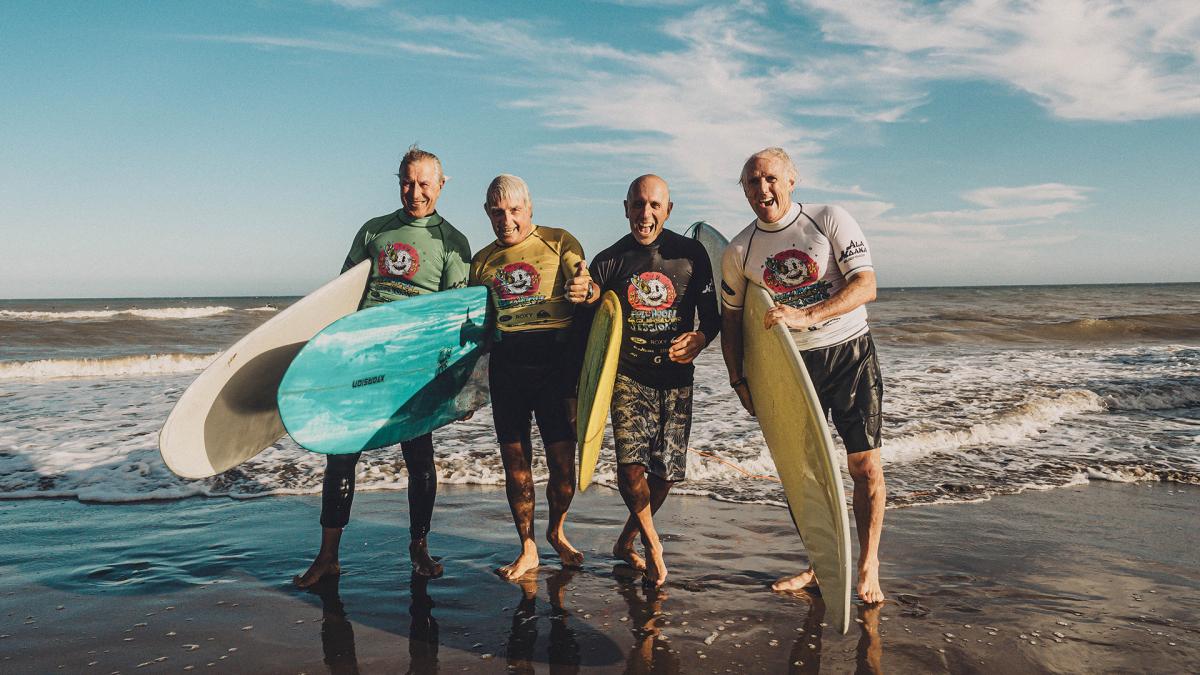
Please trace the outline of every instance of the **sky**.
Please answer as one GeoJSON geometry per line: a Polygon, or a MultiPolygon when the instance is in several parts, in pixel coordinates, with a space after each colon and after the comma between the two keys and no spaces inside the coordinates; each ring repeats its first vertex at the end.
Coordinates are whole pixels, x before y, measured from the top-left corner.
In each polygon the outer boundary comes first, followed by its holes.
{"type": "Polygon", "coordinates": [[[1200,4],[1192,0],[1053,0],[692,2],[688,0],[424,3],[377,0],[263,0],[239,2],[8,2],[0,15],[0,298],[147,297],[304,294],[335,276],[361,223],[399,208],[397,161],[412,142],[441,156],[448,178],[438,209],[479,249],[494,239],[482,207],[486,185],[499,172],[523,176],[532,190],[535,223],[568,228],[593,255],[629,231],[621,203],[630,180],[646,172],[662,175],[672,188],[674,230],[704,219],[731,237],[754,219],[736,180],[745,157],[766,146],[785,147],[801,172],[795,200],[842,205],[863,225],[881,287],[1200,281],[1200,4]]]}

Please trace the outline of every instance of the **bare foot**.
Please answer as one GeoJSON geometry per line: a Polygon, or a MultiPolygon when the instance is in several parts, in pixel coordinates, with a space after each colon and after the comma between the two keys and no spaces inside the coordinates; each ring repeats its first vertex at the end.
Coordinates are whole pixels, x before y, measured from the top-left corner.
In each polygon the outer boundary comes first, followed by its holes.
{"type": "Polygon", "coordinates": [[[857,592],[860,599],[867,604],[881,603],[885,598],[880,586],[878,575],[879,564],[877,559],[859,565],[857,592]]]}
{"type": "Polygon", "coordinates": [[[613,557],[620,559],[636,570],[644,573],[646,569],[646,561],[635,551],[632,540],[623,544],[620,540],[615,544],[612,553],[613,557]]]}
{"type": "Polygon", "coordinates": [[[809,587],[818,585],[815,573],[811,568],[799,574],[782,578],[772,584],[772,591],[782,591],[786,592],[799,591],[809,587]]]}
{"type": "Polygon", "coordinates": [[[292,581],[295,586],[301,588],[308,588],[327,576],[336,576],[340,575],[340,566],[337,560],[326,560],[318,557],[304,574],[294,576],[292,581]]]}
{"type": "Polygon", "coordinates": [[[547,540],[558,554],[564,568],[577,568],[582,567],[584,557],[582,553],[573,547],[562,532],[553,532],[547,531],[547,540]]]}
{"type": "Polygon", "coordinates": [[[531,540],[526,540],[523,545],[521,554],[511,564],[500,567],[496,571],[501,577],[511,581],[520,578],[530,571],[538,568],[540,561],[535,543],[531,540]]]}
{"type": "Polygon", "coordinates": [[[645,548],[647,554],[646,569],[645,573],[647,582],[655,588],[661,588],[667,579],[667,569],[663,557],[663,549],[660,543],[656,547],[648,545],[645,548]]]}
{"type": "Polygon", "coordinates": [[[411,541],[409,545],[410,557],[414,573],[423,576],[435,578],[443,575],[443,566],[435,559],[430,556],[427,547],[427,540],[423,538],[422,539],[411,541]]]}

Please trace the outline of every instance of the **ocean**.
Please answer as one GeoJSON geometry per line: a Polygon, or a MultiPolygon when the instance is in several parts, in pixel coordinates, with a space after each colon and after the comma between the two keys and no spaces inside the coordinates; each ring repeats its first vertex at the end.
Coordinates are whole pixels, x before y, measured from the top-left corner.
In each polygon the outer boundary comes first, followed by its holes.
{"type": "MultiPolygon", "coordinates": [[[[869,312],[885,382],[883,454],[890,506],[971,502],[1032,489],[1043,490],[1101,480],[1200,484],[1200,284],[881,289],[869,312]]],[[[180,479],[167,470],[157,451],[157,433],[182,390],[222,350],[296,299],[283,297],[193,298],[0,301],[0,499],[55,498],[94,502],[131,502],[188,498],[242,498],[319,493],[325,458],[304,451],[286,437],[251,461],[205,481],[180,479]]],[[[698,360],[688,480],[676,490],[733,502],[784,504],[773,464],[754,419],[744,413],[729,389],[718,345],[711,345],[698,360]]],[[[441,482],[492,485],[504,480],[488,407],[471,418],[434,433],[441,482]]],[[[398,447],[365,452],[359,465],[358,490],[403,490],[407,479],[398,447]]],[[[601,484],[614,485],[611,444],[607,441],[596,476],[601,484]]],[[[545,480],[545,465],[537,460],[537,479],[545,480]]]]}

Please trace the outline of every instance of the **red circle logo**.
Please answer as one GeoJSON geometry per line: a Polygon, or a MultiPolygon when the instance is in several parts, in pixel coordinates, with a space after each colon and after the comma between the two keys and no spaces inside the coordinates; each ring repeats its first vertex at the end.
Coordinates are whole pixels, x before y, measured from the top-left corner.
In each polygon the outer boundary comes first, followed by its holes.
{"type": "Polygon", "coordinates": [[[657,272],[646,272],[636,277],[632,277],[627,291],[627,298],[631,307],[640,310],[653,310],[669,308],[675,301],[676,293],[671,280],[664,274],[657,272]]]}
{"type": "Polygon", "coordinates": [[[819,270],[817,263],[805,253],[797,249],[790,249],[776,254],[766,260],[763,275],[764,284],[774,292],[780,293],[811,284],[817,281],[819,270]]]}
{"type": "Polygon", "coordinates": [[[516,262],[507,265],[496,272],[493,281],[493,288],[500,299],[507,300],[531,295],[537,291],[540,285],[540,276],[537,270],[531,264],[524,262],[516,262]]]}
{"type": "Polygon", "coordinates": [[[398,277],[410,281],[420,267],[420,256],[415,248],[402,242],[394,242],[385,246],[380,252],[378,258],[378,273],[385,277],[398,277]]]}

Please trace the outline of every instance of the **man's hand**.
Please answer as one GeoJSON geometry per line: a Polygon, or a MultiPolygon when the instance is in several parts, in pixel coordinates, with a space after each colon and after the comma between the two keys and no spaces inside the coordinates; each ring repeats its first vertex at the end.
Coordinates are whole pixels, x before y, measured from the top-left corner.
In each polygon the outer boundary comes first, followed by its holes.
{"type": "Polygon", "coordinates": [[[707,341],[704,335],[697,330],[679,335],[673,339],[668,354],[671,361],[683,364],[691,363],[706,345],[707,341]]]}
{"type": "Polygon", "coordinates": [[[798,309],[777,302],[774,307],[767,311],[764,318],[764,327],[768,329],[777,324],[781,324],[792,330],[802,330],[808,328],[816,323],[806,309],[798,309]]]}
{"type": "Polygon", "coordinates": [[[569,302],[576,304],[590,304],[599,294],[593,290],[593,283],[587,269],[585,260],[581,260],[578,264],[575,275],[568,284],[566,290],[566,296],[569,302]]]}
{"type": "Polygon", "coordinates": [[[744,377],[738,386],[733,387],[743,407],[751,416],[755,416],[755,411],[748,384],[744,377]]]}

